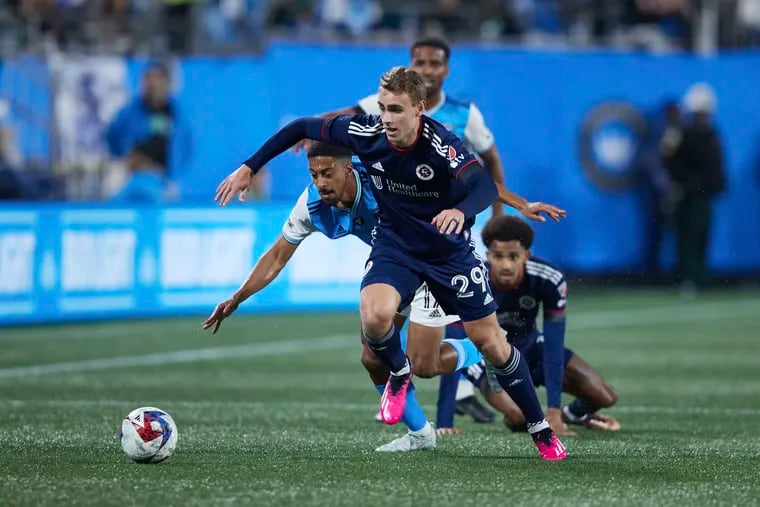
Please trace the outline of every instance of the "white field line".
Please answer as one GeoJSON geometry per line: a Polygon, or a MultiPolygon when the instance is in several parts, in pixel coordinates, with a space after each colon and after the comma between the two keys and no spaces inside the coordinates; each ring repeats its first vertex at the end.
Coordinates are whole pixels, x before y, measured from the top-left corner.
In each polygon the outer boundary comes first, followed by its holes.
{"type": "MultiPolygon", "coordinates": [[[[749,297],[713,302],[694,302],[672,303],[666,306],[634,307],[622,310],[578,311],[571,306],[568,315],[568,325],[570,329],[585,330],[623,326],[638,326],[676,322],[739,318],[756,315],[760,310],[760,298],[749,297]]],[[[113,323],[87,323],[69,331],[65,327],[56,337],[56,342],[68,339],[110,339],[119,336],[131,335],[144,329],[146,333],[150,332],[155,324],[151,322],[131,322],[124,332],[114,331],[113,323]]],[[[0,342],[28,342],[32,340],[49,340],[51,334],[58,332],[53,326],[42,326],[40,334],[33,334],[22,338],[16,335],[17,330],[23,330],[23,327],[0,328],[0,342]]]]}
{"type": "MultiPolygon", "coordinates": [[[[154,402],[161,407],[171,406],[189,409],[196,409],[225,407],[230,408],[267,410],[290,408],[296,410],[344,411],[349,412],[357,411],[372,412],[377,410],[377,404],[363,403],[305,402],[268,401],[266,402],[242,401],[206,400],[200,401],[171,401],[167,400],[154,402]]],[[[710,416],[755,416],[760,415],[760,408],[746,408],[692,407],[636,406],[620,406],[604,410],[604,412],[621,414],[699,415],[710,416]]],[[[25,407],[36,407],[41,406],[66,408],[89,407],[130,407],[139,405],[139,401],[131,400],[0,400],[0,407],[16,408],[25,407]]],[[[424,405],[425,410],[435,410],[434,405],[424,405]]]]}
{"type": "MultiPolygon", "coordinates": [[[[138,356],[120,356],[108,358],[7,368],[0,369],[0,379],[59,373],[71,373],[128,367],[153,366],[240,357],[253,357],[288,354],[298,352],[340,349],[344,346],[357,343],[353,335],[341,335],[319,338],[311,338],[235,346],[193,349],[138,356]]],[[[659,324],[675,322],[700,321],[737,318],[757,315],[760,305],[760,301],[742,299],[734,301],[699,303],[648,308],[636,308],[625,311],[613,310],[570,314],[568,320],[568,329],[578,331],[605,328],[659,324]]]]}
{"type": "Polygon", "coordinates": [[[356,335],[335,335],[325,337],[250,344],[244,345],[183,350],[145,355],[123,356],[70,362],[52,363],[38,365],[0,369],[0,379],[59,373],[71,373],[129,367],[154,366],[233,358],[272,356],[317,351],[339,349],[359,342],[356,335]]]}

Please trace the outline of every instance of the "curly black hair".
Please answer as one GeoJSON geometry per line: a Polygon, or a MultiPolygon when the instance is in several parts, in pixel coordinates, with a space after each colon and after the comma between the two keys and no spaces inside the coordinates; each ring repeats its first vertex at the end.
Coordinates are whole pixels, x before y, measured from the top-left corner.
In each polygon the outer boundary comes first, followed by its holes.
{"type": "Polygon", "coordinates": [[[517,216],[509,215],[505,215],[492,218],[488,221],[482,231],[481,238],[487,249],[493,241],[519,241],[525,249],[530,249],[533,243],[534,237],[534,232],[531,226],[525,221],[517,216]]]}

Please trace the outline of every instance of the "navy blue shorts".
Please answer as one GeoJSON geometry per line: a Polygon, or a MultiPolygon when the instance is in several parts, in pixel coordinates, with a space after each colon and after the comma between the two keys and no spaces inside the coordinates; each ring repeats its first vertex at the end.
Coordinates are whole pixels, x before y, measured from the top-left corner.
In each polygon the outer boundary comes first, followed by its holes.
{"type": "Polygon", "coordinates": [[[457,315],[465,322],[477,320],[493,313],[497,309],[488,282],[487,272],[482,260],[472,249],[467,249],[454,255],[445,261],[430,263],[409,256],[395,245],[376,240],[366,265],[361,287],[377,283],[392,285],[401,296],[401,304],[399,310],[406,308],[411,302],[418,287],[425,281],[444,312],[449,315],[457,315]]]}
{"type": "MultiPolygon", "coordinates": [[[[537,330],[533,330],[529,335],[515,339],[510,341],[512,345],[518,348],[528,364],[534,385],[541,386],[545,385],[543,361],[544,351],[543,334],[537,330]]],[[[572,350],[564,347],[564,365],[566,366],[574,353],[572,350]]]]}

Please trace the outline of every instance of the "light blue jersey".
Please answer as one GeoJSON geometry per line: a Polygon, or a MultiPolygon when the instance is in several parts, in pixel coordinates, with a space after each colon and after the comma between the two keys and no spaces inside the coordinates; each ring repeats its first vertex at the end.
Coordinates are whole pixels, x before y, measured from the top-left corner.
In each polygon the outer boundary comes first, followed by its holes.
{"type": "MultiPolygon", "coordinates": [[[[485,153],[492,147],[494,142],[492,133],[486,126],[481,112],[473,103],[461,101],[448,96],[442,92],[441,102],[432,106],[425,111],[425,115],[434,119],[451,131],[460,139],[464,141],[468,148],[477,154],[485,153]]],[[[377,93],[359,100],[358,105],[366,114],[380,114],[377,102],[377,93]]]]}
{"type": "Polygon", "coordinates": [[[309,235],[318,230],[330,239],[336,239],[353,234],[367,244],[371,244],[373,230],[376,224],[377,203],[372,193],[370,179],[364,167],[360,164],[354,163],[354,175],[357,185],[357,195],[351,208],[341,208],[324,203],[320,197],[318,189],[313,183],[306,188],[298,200],[282,230],[283,238],[293,244],[298,244],[309,235]]]}

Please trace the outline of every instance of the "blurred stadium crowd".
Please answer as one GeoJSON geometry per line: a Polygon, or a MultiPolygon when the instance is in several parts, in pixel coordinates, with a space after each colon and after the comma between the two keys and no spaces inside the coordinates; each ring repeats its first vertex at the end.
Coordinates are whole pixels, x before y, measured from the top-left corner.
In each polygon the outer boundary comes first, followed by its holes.
{"type": "Polygon", "coordinates": [[[346,40],[410,42],[422,34],[444,35],[452,41],[510,42],[535,46],[584,47],[598,45],[655,50],[729,48],[760,45],[760,0],[332,0],[4,0],[0,5],[0,54],[11,54],[20,51],[79,51],[127,55],[172,53],[177,54],[260,50],[270,37],[315,41],[346,40]]]}

